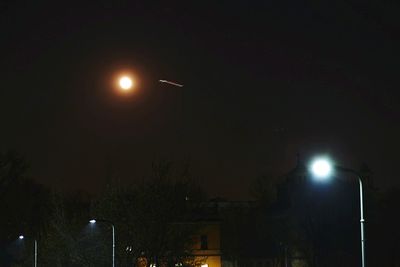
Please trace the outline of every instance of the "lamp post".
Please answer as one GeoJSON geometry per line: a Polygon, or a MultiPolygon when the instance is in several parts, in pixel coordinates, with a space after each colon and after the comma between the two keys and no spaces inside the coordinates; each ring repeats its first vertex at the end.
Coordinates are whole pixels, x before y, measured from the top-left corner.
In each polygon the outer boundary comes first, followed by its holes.
{"type": "MultiPolygon", "coordinates": [[[[120,75],[117,81],[119,89],[123,91],[128,92],[135,88],[137,86],[137,82],[135,77],[134,76],[130,74],[126,74],[126,75],[120,75]]],[[[157,82],[168,84],[172,86],[179,87],[183,87],[184,85],[180,83],[174,81],[162,79],[161,79],[157,82]]]]}
{"type": "MultiPolygon", "coordinates": [[[[37,241],[38,240],[34,239],[34,267],[37,267],[37,263],[38,249],[37,241]]],[[[23,235],[21,235],[17,238],[20,240],[24,240],[25,238],[25,236],[23,235]]]]}
{"type": "Polygon", "coordinates": [[[110,224],[112,228],[112,267],[115,267],[115,227],[113,222],[107,220],[101,219],[91,219],[89,222],[89,223],[94,225],[97,222],[102,222],[110,224]]]}
{"type": "Polygon", "coordinates": [[[325,158],[320,158],[313,161],[311,165],[311,171],[316,179],[322,180],[329,178],[332,174],[332,172],[336,170],[341,172],[353,174],[358,179],[359,187],[360,211],[360,230],[361,234],[360,238],[361,246],[361,267],[365,267],[365,249],[364,226],[365,221],[364,214],[363,191],[363,184],[361,175],[357,171],[339,166],[333,166],[329,160],[325,158]]]}

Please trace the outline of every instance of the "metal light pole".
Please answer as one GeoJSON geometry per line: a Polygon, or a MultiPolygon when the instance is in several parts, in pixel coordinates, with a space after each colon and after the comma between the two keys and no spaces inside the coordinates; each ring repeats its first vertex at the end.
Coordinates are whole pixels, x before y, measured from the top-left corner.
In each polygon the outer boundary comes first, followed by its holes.
{"type": "Polygon", "coordinates": [[[114,224],[111,223],[112,229],[112,267],[115,267],[115,229],[114,224]]]}
{"type": "Polygon", "coordinates": [[[107,220],[99,219],[93,219],[89,221],[89,223],[94,224],[97,222],[102,222],[109,223],[111,225],[112,229],[112,267],[115,267],[115,227],[113,222],[107,220]]]}
{"type": "MultiPolygon", "coordinates": [[[[34,239],[34,267],[37,267],[37,262],[38,250],[38,246],[37,241],[38,240],[34,239]]],[[[20,235],[18,238],[21,240],[25,239],[25,236],[24,235],[20,235]]]]}
{"type": "Polygon", "coordinates": [[[37,267],[37,263],[38,249],[37,241],[35,238],[34,243],[34,267],[37,267]]]}
{"type": "Polygon", "coordinates": [[[359,185],[359,189],[360,209],[360,220],[361,248],[361,267],[365,267],[365,242],[364,229],[364,225],[365,221],[364,214],[363,185],[362,179],[360,174],[354,170],[338,166],[335,166],[335,170],[336,169],[340,171],[349,173],[353,174],[357,177],[359,185]]]}
{"type": "Polygon", "coordinates": [[[363,187],[362,177],[357,171],[339,166],[332,166],[328,159],[321,158],[314,161],[311,166],[311,170],[315,176],[316,175],[318,179],[324,179],[328,178],[331,174],[333,169],[339,171],[352,174],[356,176],[358,180],[359,186],[360,211],[360,231],[361,237],[360,235],[361,249],[361,267],[365,267],[366,262],[365,261],[365,245],[364,226],[365,222],[364,213],[363,187]]]}

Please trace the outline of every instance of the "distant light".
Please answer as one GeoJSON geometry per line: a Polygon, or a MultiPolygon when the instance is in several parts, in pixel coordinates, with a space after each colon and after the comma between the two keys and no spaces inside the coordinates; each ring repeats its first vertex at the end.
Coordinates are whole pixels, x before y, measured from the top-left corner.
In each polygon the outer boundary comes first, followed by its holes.
{"type": "Polygon", "coordinates": [[[324,158],[319,158],[315,160],[314,160],[311,165],[311,171],[315,178],[319,179],[320,180],[327,179],[332,173],[332,165],[330,161],[328,159],[324,158]]]}
{"type": "Polygon", "coordinates": [[[25,239],[24,238],[23,234],[22,236],[21,234],[18,238],[21,240],[25,239]]]}
{"type": "Polygon", "coordinates": [[[151,265],[150,263],[150,267],[156,267],[156,264],[152,263],[151,265]]]}
{"type": "Polygon", "coordinates": [[[96,221],[97,220],[93,219],[88,222],[92,224],[96,223],[96,221]]]}
{"type": "Polygon", "coordinates": [[[120,84],[121,89],[125,90],[129,90],[133,86],[133,82],[131,78],[127,76],[122,76],[124,77],[121,77],[119,81],[119,86],[120,84]]]}

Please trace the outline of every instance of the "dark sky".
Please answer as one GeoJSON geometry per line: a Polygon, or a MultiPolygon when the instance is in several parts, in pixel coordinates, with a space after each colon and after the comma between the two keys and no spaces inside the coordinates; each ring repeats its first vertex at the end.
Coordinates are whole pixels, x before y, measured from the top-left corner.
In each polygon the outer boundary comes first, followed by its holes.
{"type": "Polygon", "coordinates": [[[25,155],[31,164],[31,175],[39,181],[59,189],[81,189],[95,192],[103,185],[109,169],[124,181],[139,179],[149,172],[153,160],[168,159],[179,165],[189,161],[193,173],[212,196],[220,195],[236,199],[247,198],[250,182],[260,174],[282,175],[295,165],[297,152],[304,160],[316,153],[328,153],[340,164],[355,168],[365,163],[373,170],[377,185],[382,188],[398,184],[398,162],[400,149],[399,71],[399,4],[379,1],[331,1],[319,4],[296,1],[186,1],[182,3],[170,1],[160,4],[145,4],[132,1],[90,1],[78,3],[57,1],[2,1],[0,5],[0,73],[1,77],[0,104],[0,150],[13,149],[25,155]],[[111,88],[115,77],[121,70],[129,70],[137,75],[140,84],[135,94],[122,97],[111,88]],[[158,79],[168,79],[186,84],[182,89],[158,83],[158,79]]]}

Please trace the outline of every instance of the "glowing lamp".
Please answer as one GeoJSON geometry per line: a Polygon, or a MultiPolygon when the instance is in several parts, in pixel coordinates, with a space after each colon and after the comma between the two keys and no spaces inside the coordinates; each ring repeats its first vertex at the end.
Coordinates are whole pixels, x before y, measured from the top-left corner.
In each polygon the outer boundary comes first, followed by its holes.
{"type": "Polygon", "coordinates": [[[124,76],[120,78],[119,81],[120,88],[123,90],[128,90],[132,88],[133,84],[133,82],[131,78],[127,76],[124,76]]]}
{"type": "Polygon", "coordinates": [[[319,180],[324,180],[330,177],[332,173],[332,165],[330,161],[328,159],[324,158],[319,158],[315,160],[314,160],[311,165],[311,171],[314,177],[319,180]]]}
{"type": "Polygon", "coordinates": [[[321,157],[315,159],[311,164],[309,169],[315,179],[318,179],[319,181],[323,181],[330,177],[333,171],[339,171],[352,174],[357,178],[359,184],[360,210],[360,229],[361,235],[360,233],[361,249],[361,267],[365,267],[365,247],[364,226],[365,220],[364,215],[364,211],[363,188],[363,180],[359,173],[351,169],[339,166],[335,166],[330,160],[326,158],[321,157]]]}
{"type": "Polygon", "coordinates": [[[97,220],[93,219],[88,222],[91,224],[93,224],[97,222],[95,221],[97,220]]]}

